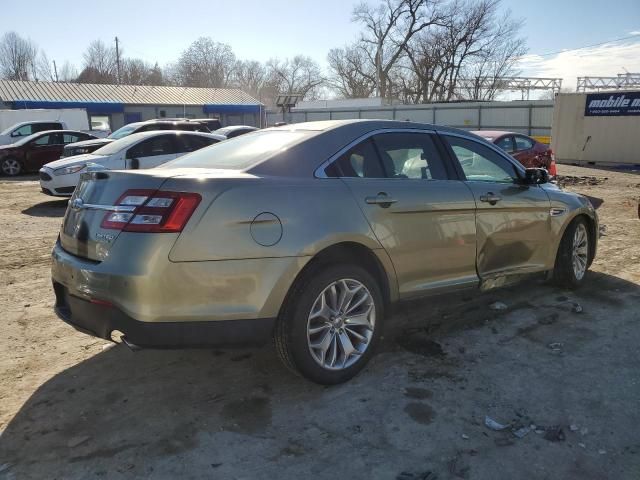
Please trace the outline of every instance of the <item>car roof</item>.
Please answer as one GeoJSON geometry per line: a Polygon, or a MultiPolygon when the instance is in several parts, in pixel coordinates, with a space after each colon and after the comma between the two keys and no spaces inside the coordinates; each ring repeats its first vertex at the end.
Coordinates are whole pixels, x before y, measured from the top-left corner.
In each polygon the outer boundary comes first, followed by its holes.
{"type": "Polygon", "coordinates": [[[313,171],[322,163],[358,139],[373,132],[378,132],[387,130],[434,131],[474,137],[466,131],[444,126],[405,121],[370,119],[352,119],[348,120],[336,120],[318,121],[284,125],[261,130],[259,134],[279,131],[302,132],[306,133],[299,143],[292,145],[287,149],[272,156],[248,169],[249,173],[269,175],[298,176],[306,176],[313,171]],[[277,156],[279,161],[269,161],[277,156]]]}
{"type": "Polygon", "coordinates": [[[76,130],[48,130],[44,131],[37,132],[28,136],[22,137],[13,144],[16,145],[23,145],[36,138],[38,138],[44,135],[53,133],[72,134],[81,134],[90,136],[95,137],[94,135],[84,132],[76,130]]]}
{"type": "Polygon", "coordinates": [[[241,129],[249,129],[256,130],[259,128],[258,127],[246,125],[232,125],[230,126],[222,127],[217,130],[222,131],[231,131],[241,129]]]}
{"type": "Polygon", "coordinates": [[[209,133],[177,130],[156,130],[152,131],[148,131],[135,133],[114,141],[113,143],[117,142],[124,148],[126,148],[145,139],[163,135],[168,135],[181,136],[179,135],[198,136],[214,139],[221,141],[227,139],[222,135],[209,133]]]}
{"type": "Polygon", "coordinates": [[[469,132],[479,136],[486,137],[497,138],[506,135],[519,135],[528,136],[519,132],[508,131],[494,130],[476,130],[469,132]]]}

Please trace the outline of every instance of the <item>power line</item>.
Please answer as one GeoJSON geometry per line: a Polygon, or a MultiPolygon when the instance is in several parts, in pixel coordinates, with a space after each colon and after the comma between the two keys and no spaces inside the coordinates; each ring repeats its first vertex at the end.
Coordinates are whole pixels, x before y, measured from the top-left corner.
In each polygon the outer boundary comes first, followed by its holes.
{"type": "Polygon", "coordinates": [[[603,45],[617,42],[634,38],[640,38],[638,35],[631,35],[629,36],[623,37],[611,40],[601,42],[583,46],[570,49],[561,50],[542,54],[532,54],[526,55],[519,58],[525,58],[523,57],[534,55],[534,56],[543,57],[555,55],[563,53],[575,51],[584,49],[603,45]]]}

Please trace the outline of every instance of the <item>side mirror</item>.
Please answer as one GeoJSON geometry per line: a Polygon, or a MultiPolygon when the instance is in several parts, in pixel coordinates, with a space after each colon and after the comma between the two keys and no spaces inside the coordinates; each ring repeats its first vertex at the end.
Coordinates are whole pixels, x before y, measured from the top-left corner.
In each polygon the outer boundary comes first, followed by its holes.
{"type": "Polygon", "coordinates": [[[523,183],[527,185],[537,185],[544,184],[549,182],[549,175],[547,170],[542,168],[527,168],[525,171],[525,177],[523,183]]]}

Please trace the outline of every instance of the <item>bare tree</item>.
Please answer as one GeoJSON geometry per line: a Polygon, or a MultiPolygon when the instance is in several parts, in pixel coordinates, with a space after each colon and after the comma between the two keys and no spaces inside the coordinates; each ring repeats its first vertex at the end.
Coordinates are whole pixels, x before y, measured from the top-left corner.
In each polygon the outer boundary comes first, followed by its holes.
{"type": "Polygon", "coordinates": [[[370,47],[365,51],[370,52],[370,60],[376,68],[376,80],[378,95],[384,99],[391,98],[390,72],[397,64],[404,54],[406,45],[415,35],[433,25],[439,25],[443,19],[440,10],[440,0],[386,0],[376,8],[364,2],[355,7],[353,14],[353,20],[363,25],[364,31],[360,40],[370,47]]]}
{"type": "Polygon", "coordinates": [[[275,88],[278,93],[298,93],[307,99],[316,99],[324,82],[322,72],[319,66],[314,60],[309,57],[301,55],[298,55],[290,59],[286,59],[282,60],[275,58],[268,61],[267,66],[269,77],[269,81],[275,88]]]}
{"type": "Polygon", "coordinates": [[[126,58],[121,61],[121,83],[132,85],[162,85],[163,83],[162,72],[158,65],[152,66],[141,59],[135,58],[126,58]]]}
{"type": "Polygon", "coordinates": [[[83,55],[83,69],[78,77],[78,82],[93,83],[116,83],[117,79],[117,60],[115,48],[108,46],[100,40],[96,40],[90,43],[83,55]]]}
{"type": "Polygon", "coordinates": [[[274,86],[270,80],[266,66],[260,62],[248,60],[247,61],[237,60],[235,68],[233,85],[249,94],[260,101],[264,98],[268,98],[272,97],[275,90],[274,86]]]}
{"type": "Polygon", "coordinates": [[[498,15],[500,0],[453,0],[443,12],[444,19],[443,24],[423,32],[408,42],[405,48],[408,71],[404,77],[407,86],[405,100],[412,102],[448,101],[456,98],[489,100],[494,98],[496,93],[501,87],[499,77],[514,74],[518,58],[526,52],[524,40],[518,37],[521,26],[521,22],[512,19],[509,11],[502,16],[498,15]],[[476,79],[472,88],[459,89],[459,78],[476,79]]]}
{"type": "Polygon", "coordinates": [[[236,59],[231,47],[226,44],[215,42],[209,37],[201,37],[190,45],[182,54],[178,61],[173,67],[173,72],[174,82],[183,86],[202,87],[227,87],[231,82],[236,59]]]}
{"type": "Polygon", "coordinates": [[[73,64],[66,60],[63,65],[58,70],[58,81],[63,82],[72,82],[76,81],[79,75],[77,68],[73,64]]]}
{"type": "Polygon", "coordinates": [[[34,79],[42,81],[54,82],[58,80],[56,80],[56,74],[52,63],[45,52],[42,49],[38,54],[34,63],[35,67],[34,79]]]}
{"type": "Polygon", "coordinates": [[[340,48],[335,48],[330,50],[327,57],[330,74],[327,80],[328,87],[338,93],[338,95],[344,98],[365,98],[371,96],[374,92],[376,88],[376,73],[375,66],[369,60],[369,54],[365,49],[365,45],[357,44],[340,48]]]}
{"type": "Polygon", "coordinates": [[[4,34],[0,41],[0,74],[4,79],[13,80],[28,80],[32,78],[35,67],[35,63],[38,50],[36,46],[31,40],[21,37],[14,31],[4,34]]]}
{"type": "Polygon", "coordinates": [[[469,91],[462,90],[458,93],[465,98],[480,100],[494,100],[498,91],[502,88],[500,77],[514,76],[518,74],[517,65],[518,61],[527,51],[525,40],[518,36],[523,22],[511,18],[510,12],[506,12],[503,16],[498,18],[494,13],[489,26],[483,36],[478,54],[468,65],[462,66],[461,72],[465,77],[474,79],[474,87],[469,91]]]}

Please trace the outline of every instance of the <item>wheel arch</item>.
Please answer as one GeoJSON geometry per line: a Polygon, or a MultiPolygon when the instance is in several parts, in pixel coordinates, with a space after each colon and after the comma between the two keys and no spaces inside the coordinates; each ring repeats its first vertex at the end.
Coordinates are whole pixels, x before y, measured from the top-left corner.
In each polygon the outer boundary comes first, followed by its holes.
{"type": "Polygon", "coordinates": [[[598,223],[589,213],[582,211],[575,215],[565,223],[562,229],[556,249],[556,259],[561,243],[561,241],[570,225],[578,219],[583,219],[586,221],[589,235],[589,253],[588,266],[590,266],[595,258],[598,229],[598,223]]]}
{"type": "Polygon", "coordinates": [[[329,265],[341,263],[352,264],[362,267],[370,273],[377,281],[383,296],[386,311],[397,298],[397,290],[395,272],[385,251],[381,249],[375,251],[360,243],[349,241],[344,241],[326,247],[315,254],[298,273],[291,284],[280,309],[288,302],[290,293],[301,279],[310,271],[322,265],[329,265]]]}

